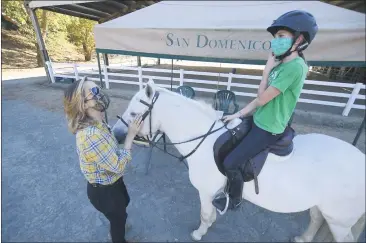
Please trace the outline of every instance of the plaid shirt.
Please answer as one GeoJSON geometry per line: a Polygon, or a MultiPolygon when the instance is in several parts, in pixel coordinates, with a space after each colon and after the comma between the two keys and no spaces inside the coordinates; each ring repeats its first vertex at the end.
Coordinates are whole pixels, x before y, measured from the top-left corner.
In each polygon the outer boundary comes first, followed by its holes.
{"type": "Polygon", "coordinates": [[[111,184],[118,180],[123,174],[126,164],[132,159],[129,151],[119,148],[117,140],[105,123],[98,123],[98,124],[87,127],[77,132],[76,137],[77,152],[79,156],[81,170],[85,177],[90,183],[107,184],[111,184]]]}

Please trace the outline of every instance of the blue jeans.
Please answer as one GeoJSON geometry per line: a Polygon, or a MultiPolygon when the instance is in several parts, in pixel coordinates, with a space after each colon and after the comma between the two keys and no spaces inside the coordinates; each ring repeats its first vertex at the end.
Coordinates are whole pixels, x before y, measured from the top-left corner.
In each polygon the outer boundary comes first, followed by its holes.
{"type": "Polygon", "coordinates": [[[279,134],[273,135],[273,134],[262,129],[256,126],[254,122],[252,122],[252,127],[250,131],[231,153],[228,154],[223,163],[226,170],[234,170],[238,169],[241,165],[246,163],[248,160],[252,158],[265,149],[270,145],[274,144],[283,134],[279,134]]]}

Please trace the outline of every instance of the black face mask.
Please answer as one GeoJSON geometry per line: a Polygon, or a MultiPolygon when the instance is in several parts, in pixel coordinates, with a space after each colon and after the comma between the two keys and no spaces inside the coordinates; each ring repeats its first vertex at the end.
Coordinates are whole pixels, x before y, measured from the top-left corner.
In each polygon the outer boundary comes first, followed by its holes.
{"type": "Polygon", "coordinates": [[[107,110],[109,106],[110,102],[109,96],[108,95],[103,93],[104,92],[99,92],[101,93],[97,95],[92,98],[96,101],[96,104],[93,108],[98,111],[103,112],[107,110]]]}
{"type": "Polygon", "coordinates": [[[99,87],[93,87],[92,89],[91,87],[91,92],[93,95],[94,96],[90,99],[84,101],[86,102],[90,100],[95,100],[96,104],[93,108],[92,106],[92,108],[101,112],[103,112],[107,110],[109,106],[110,102],[109,96],[103,92],[101,91],[99,87]]]}

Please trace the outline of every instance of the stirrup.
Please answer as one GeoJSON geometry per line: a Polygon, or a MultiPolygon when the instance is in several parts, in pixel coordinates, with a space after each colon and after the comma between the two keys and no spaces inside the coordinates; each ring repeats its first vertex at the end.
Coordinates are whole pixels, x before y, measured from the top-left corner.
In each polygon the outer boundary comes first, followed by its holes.
{"type": "MultiPolygon", "coordinates": [[[[224,192],[220,192],[224,194],[226,199],[226,203],[225,207],[223,211],[220,211],[217,207],[216,209],[219,213],[220,215],[224,215],[227,211],[228,210],[229,202],[230,199],[228,193],[224,192]]],[[[218,194],[214,199],[217,199],[221,197],[218,197],[218,194]]]]}

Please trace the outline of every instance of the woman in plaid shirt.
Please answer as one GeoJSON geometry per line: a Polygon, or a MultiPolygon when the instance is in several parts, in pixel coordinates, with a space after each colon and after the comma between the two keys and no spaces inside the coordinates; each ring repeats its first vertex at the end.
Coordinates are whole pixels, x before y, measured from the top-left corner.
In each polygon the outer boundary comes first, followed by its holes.
{"type": "Polygon", "coordinates": [[[67,118],[69,130],[76,135],[77,152],[79,156],[80,166],[82,172],[88,182],[87,187],[87,195],[92,205],[99,211],[103,213],[110,222],[110,231],[113,242],[125,242],[125,227],[127,216],[126,209],[130,200],[127,190],[123,181],[123,172],[127,163],[131,161],[131,151],[132,143],[142,124],[142,120],[140,116],[135,119],[129,126],[123,149],[119,148],[117,141],[109,127],[104,121],[104,113],[109,105],[109,100],[108,96],[104,94],[94,82],[88,81],[85,78],[74,83],[65,91],[64,100],[64,110],[67,118]]]}

